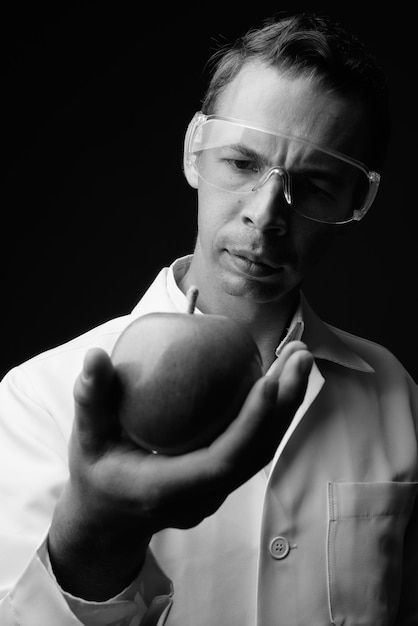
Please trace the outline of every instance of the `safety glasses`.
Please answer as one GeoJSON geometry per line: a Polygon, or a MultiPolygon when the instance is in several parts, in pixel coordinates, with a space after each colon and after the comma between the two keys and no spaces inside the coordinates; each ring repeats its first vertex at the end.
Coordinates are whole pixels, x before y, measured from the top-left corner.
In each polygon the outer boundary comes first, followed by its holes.
{"type": "Polygon", "coordinates": [[[269,181],[276,180],[281,186],[285,202],[300,215],[318,222],[338,224],[361,220],[373,202],[379,186],[380,176],[377,172],[371,171],[362,163],[336,151],[323,148],[305,139],[268,129],[236,119],[214,115],[207,116],[198,111],[194,116],[186,137],[186,155],[189,165],[195,168],[200,178],[218,188],[233,194],[248,194],[256,192],[269,181]]]}

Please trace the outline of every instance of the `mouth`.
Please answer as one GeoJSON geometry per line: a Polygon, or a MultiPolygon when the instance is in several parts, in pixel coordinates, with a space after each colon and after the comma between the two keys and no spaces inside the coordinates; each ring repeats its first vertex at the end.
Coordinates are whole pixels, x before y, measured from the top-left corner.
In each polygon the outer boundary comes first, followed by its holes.
{"type": "Polygon", "coordinates": [[[256,254],[243,250],[228,250],[229,257],[234,266],[242,273],[259,278],[275,275],[284,270],[284,265],[272,260],[264,255],[256,254]]]}

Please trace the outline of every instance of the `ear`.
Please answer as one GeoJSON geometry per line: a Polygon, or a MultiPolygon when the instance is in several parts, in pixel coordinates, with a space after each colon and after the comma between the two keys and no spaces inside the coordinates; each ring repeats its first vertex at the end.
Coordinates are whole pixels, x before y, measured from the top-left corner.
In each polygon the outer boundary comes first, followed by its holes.
{"type": "Polygon", "coordinates": [[[196,125],[196,117],[195,115],[189,123],[185,137],[184,146],[183,165],[183,169],[186,179],[192,188],[198,189],[198,174],[195,163],[196,156],[192,154],[190,150],[191,146],[191,139],[195,131],[196,125]]]}

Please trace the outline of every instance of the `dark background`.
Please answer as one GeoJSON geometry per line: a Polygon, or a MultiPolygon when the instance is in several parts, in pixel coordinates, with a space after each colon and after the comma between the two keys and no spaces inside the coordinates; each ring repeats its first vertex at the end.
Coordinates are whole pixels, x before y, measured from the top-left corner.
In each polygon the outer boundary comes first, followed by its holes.
{"type": "Polygon", "coordinates": [[[418,381],[418,366],[415,361],[417,305],[415,301],[416,237],[415,203],[416,171],[416,119],[415,90],[417,57],[410,13],[398,2],[395,13],[365,2],[259,3],[178,3],[167,8],[159,3],[144,10],[139,3],[72,3],[70,7],[20,4],[3,14],[3,41],[7,44],[2,82],[2,140],[4,156],[1,219],[1,282],[2,286],[0,374],[28,357],[73,337],[110,318],[130,311],[162,265],[192,250],[195,233],[195,192],[188,188],[181,171],[182,145],[185,127],[202,100],[205,76],[204,63],[220,42],[234,38],[275,11],[286,9],[311,9],[332,14],[369,43],[389,76],[395,129],[390,154],[377,202],[349,239],[344,237],[315,271],[304,289],[314,308],[327,321],[386,345],[401,359],[418,381]]]}

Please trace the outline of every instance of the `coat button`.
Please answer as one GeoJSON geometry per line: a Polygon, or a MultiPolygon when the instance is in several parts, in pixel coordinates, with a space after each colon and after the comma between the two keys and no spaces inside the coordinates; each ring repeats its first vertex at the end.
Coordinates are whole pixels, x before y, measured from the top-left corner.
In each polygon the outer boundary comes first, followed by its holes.
{"type": "Polygon", "coordinates": [[[270,555],[274,558],[279,560],[284,558],[288,555],[290,548],[289,542],[285,537],[281,536],[277,536],[272,539],[270,543],[269,548],[270,555]]]}

